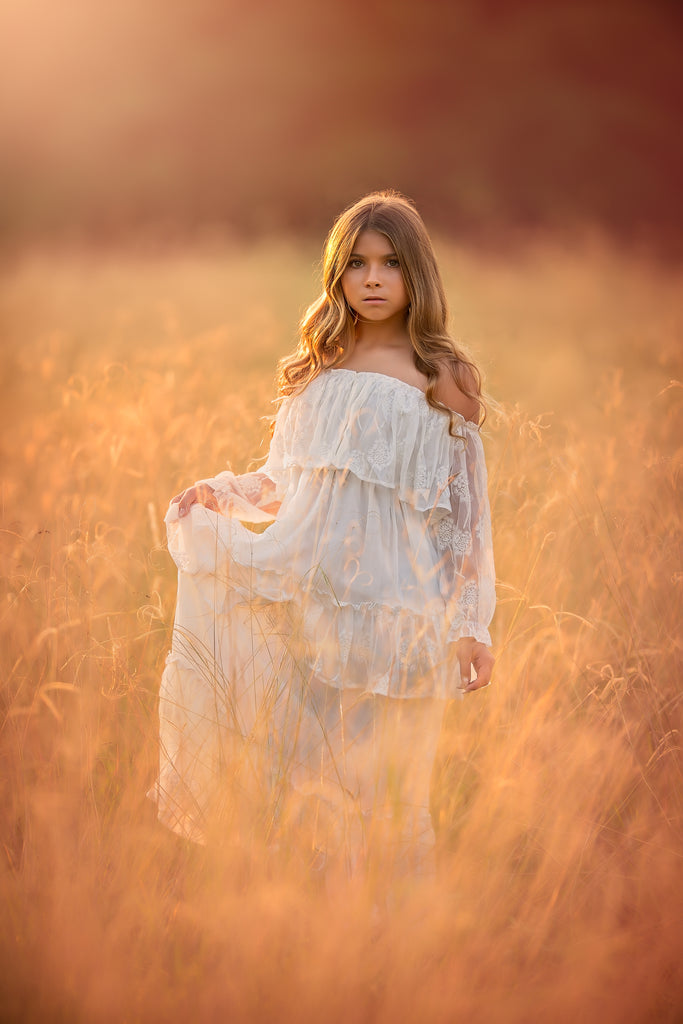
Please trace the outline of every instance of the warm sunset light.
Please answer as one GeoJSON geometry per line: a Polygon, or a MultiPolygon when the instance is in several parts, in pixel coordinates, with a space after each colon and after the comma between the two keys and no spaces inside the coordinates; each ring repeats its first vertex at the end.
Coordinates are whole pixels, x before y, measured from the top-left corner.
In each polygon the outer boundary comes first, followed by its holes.
{"type": "Polygon", "coordinates": [[[185,232],[215,226],[262,234],[291,229],[321,234],[340,205],[371,188],[390,185],[413,196],[424,213],[447,229],[498,240],[509,229],[596,223],[627,237],[653,234],[672,247],[683,223],[680,184],[683,156],[676,124],[683,98],[679,72],[680,24],[672,4],[624,0],[618,5],[506,0],[352,2],[320,4],[310,0],[263,0],[250,4],[201,0],[178,6],[158,0],[91,3],[86,0],[6,0],[0,15],[3,49],[0,98],[5,235],[55,233],[102,238],[145,229],[185,232]]]}
{"type": "MultiPolygon", "coordinates": [[[[677,1024],[683,1013],[680,937],[683,920],[680,489],[683,425],[681,269],[680,15],[667,3],[348,2],[164,3],[6,0],[0,18],[1,254],[0,711],[0,958],[0,1019],[35,1022],[260,1021],[677,1024]],[[247,784],[233,764],[223,765],[224,799],[201,846],[163,827],[148,796],[159,769],[159,689],[174,622],[177,577],[163,522],[170,498],[197,480],[259,466],[268,451],[277,362],[297,345],[297,324],[320,290],[320,251],[334,214],[372,188],[386,186],[413,196],[432,236],[449,304],[451,334],[483,370],[488,413],[482,429],[495,552],[497,607],[491,628],[496,663],[492,685],[448,705],[431,782],[431,814],[437,839],[437,877],[391,871],[381,857],[353,878],[341,857],[324,866],[311,835],[346,829],[349,822],[277,806],[269,785],[247,784]]],[[[378,554],[387,538],[386,519],[375,536],[378,554]]],[[[272,636],[287,628],[271,617],[272,636]]]]}

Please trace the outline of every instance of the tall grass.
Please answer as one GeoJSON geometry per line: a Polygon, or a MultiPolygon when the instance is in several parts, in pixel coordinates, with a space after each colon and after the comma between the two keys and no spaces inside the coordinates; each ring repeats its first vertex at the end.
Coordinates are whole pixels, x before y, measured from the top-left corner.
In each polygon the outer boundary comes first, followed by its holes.
{"type": "Polygon", "coordinates": [[[376,917],[372,890],[357,885],[322,892],[297,849],[296,837],[276,851],[257,840],[195,848],[162,830],[145,795],[156,769],[155,699],[172,623],[176,573],[164,548],[161,521],[170,494],[229,463],[238,472],[263,451],[275,360],[292,345],[296,317],[312,296],[313,253],[290,244],[165,254],[69,252],[28,254],[7,268],[2,289],[2,524],[0,876],[2,1019],[53,1021],[187,1020],[678,1021],[683,1013],[680,937],[683,930],[680,475],[682,451],[680,275],[588,240],[572,250],[546,240],[508,260],[440,247],[457,329],[488,372],[490,390],[501,402],[486,427],[500,601],[494,632],[498,658],[495,685],[449,711],[434,781],[433,811],[439,834],[439,882],[408,887],[390,914],[376,917]]]}

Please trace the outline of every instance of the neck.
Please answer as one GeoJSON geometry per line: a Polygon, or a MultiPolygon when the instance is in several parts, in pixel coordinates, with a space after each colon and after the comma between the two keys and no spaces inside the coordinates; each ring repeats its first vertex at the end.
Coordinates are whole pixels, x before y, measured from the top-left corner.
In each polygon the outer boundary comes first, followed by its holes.
{"type": "Polygon", "coordinates": [[[356,325],[356,336],[355,343],[365,348],[403,348],[412,346],[403,314],[378,323],[359,318],[356,325]]]}

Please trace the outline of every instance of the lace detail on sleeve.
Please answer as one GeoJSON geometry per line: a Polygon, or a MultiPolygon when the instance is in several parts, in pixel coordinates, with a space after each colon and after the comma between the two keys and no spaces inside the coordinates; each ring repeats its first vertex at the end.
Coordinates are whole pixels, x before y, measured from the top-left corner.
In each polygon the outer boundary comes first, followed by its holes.
{"type": "Polygon", "coordinates": [[[444,553],[446,586],[449,592],[446,596],[451,622],[448,640],[452,642],[466,636],[471,636],[488,646],[492,642],[488,628],[495,608],[495,576],[486,468],[482,443],[478,428],[468,423],[466,444],[458,447],[454,458],[453,473],[449,487],[451,512],[438,522],[436,529],[437,544],[444,553]]]}

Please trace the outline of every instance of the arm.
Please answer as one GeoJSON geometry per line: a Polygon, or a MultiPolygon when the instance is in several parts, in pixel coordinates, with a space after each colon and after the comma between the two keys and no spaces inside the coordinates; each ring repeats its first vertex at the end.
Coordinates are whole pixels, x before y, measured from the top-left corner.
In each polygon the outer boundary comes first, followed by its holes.
{"type": "Polygon", "coordinates": [[[449,642],[455,643],[463,687],[467,692],[489,684],[494,660],[489,648],[491,640],[488,628],[495,608],[495,577],[485,461],[481,438],[474,424],[468,422],[465,426],[466,444],[456,446],[450,489],[451,514],[439,524],[440,546],[444,547],[450,594],[448,601],[451,618],[449,642]],[[470,679],[470,664],[474,664],[476,679],[470,679]]]}

